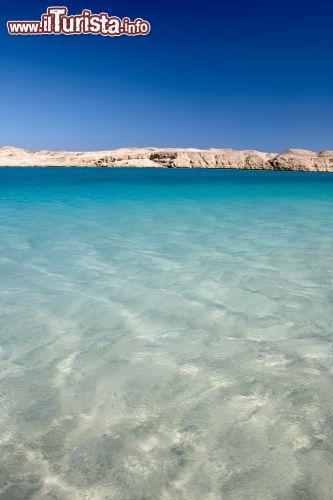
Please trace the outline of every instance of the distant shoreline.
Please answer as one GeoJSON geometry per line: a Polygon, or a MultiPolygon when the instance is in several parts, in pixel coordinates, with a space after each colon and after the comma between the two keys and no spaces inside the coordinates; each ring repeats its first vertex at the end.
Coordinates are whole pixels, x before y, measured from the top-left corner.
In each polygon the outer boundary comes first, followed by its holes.
{"type": "Polygon", "coordinates": [[[269,153],[252,150],[246,150],[240,151],[232,149],[199,149],[189,148],[185,149],[177,148],[124,148],[112,150],[85,152],[55,151],[32,151],[10,146],[2,146],[0,150],[0,167],[99,167],[176,168],[227,169],[320,172],[333,172],[333,151],[314,152],[300,149],[290,149],[280,153],[269,153]]]}

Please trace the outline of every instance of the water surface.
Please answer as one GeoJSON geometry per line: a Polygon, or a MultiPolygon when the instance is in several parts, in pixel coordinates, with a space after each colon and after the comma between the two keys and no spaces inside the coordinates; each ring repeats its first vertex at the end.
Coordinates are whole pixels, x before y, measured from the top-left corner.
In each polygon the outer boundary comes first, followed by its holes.
{"type": "Polygon", "coordinates": [[[285,172],[134,169],[3,168],[0,177],[0,500],[88,499],[145,500],[155,499],[204,500],[332,499],[333,486],[332,312],[333,308],[333,174],[285,172]]]}

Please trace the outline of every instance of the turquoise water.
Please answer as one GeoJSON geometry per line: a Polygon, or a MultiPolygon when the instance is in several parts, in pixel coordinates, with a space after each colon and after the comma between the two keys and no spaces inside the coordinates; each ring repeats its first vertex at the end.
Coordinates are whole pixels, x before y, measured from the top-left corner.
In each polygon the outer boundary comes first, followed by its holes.
{"type": "Polygon", "coordinates": [[[120,169],[0,169],[0,500],[41,499],[190,500],[332,499],[333,486],[333,375],[332,352],[333,306],[333,174],[190,170],[120,169]]]}

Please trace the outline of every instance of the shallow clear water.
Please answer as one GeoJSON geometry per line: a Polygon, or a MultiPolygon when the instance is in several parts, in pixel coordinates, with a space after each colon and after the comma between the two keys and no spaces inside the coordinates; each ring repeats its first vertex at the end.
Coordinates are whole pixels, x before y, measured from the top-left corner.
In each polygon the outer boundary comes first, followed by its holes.
{"type": "Polygon", "coordinates": [[[121,169],[23,169],[0,169],[0,500],[63,499],[181,499],[204,500],[332,499],[333,486],[332,312],[333,308],[333,174],[189,170],[121,169]]]}

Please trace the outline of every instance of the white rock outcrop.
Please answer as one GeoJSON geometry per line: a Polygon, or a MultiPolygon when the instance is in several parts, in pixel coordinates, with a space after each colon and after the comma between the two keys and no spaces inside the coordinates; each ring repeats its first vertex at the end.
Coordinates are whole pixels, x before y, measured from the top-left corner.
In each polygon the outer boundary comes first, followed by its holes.
{"type": "Polygon", "coordinates": [[[287,170],[333,172],[333,151],[323,151],[318,153],[300,149],[289,149],[281,153],[268,153],[251,150],[215,149],[204,150],[191,148],[186,149],[174,148],[122,148],[113,150],[85,152],[49,151],[31,151],[15,147],[5,146],[0,148],[0,166],[65,166],[114,167],[118,166],[135,167],[195,168],[225,168],[248,169],[287,170]]]}

